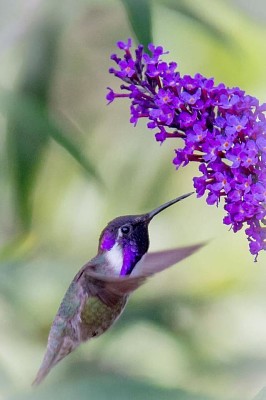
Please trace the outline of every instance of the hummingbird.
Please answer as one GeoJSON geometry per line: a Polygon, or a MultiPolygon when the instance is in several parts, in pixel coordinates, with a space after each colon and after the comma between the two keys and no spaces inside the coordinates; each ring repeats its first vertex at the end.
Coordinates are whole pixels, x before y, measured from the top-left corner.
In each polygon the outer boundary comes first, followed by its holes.
{"type": "Polygon", "coordinates": [[[172,205],[190,196],[193,191],[170,201],[147,213],[139,215],[128,215],[115,218],[105,227],[100,236],[97,255],[84,265],[75,276],[64,297],[52,324],[48,338],[47,348],[41,366],[32,385],[38,385],[55,365],[70,353],[83,342],[99,336],[109,329],[114,322],[119,318],[125,307],[130,294],[145,282],[147,278],[165,269],[189,256],[204,245],[199,244],[162,251],[148,253],[149,243],[149,237],[148,226],[153,217],[172,205]]]}

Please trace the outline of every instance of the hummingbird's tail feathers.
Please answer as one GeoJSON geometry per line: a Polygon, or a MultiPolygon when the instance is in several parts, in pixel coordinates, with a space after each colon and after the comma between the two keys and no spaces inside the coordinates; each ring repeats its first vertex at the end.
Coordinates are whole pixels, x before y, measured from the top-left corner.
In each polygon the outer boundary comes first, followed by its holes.
{"type": "Polygon", "coordinates": [[[49,346],[46,352],[42,363],[35,379],[32,384],[32,386],[36,386],[40,384],[54,366],[71,352],[78,346],[74,344],[74,342],[69,337],[65,337],[62,341],[57,348],[52,350],[49,346]]]}
{"type": "Polygon", "coordinates": [[[51,350],[48,348],[45,354],[43,361],[41,365],[34,381],[33,380],[32,386],[36,386],[40,384],[47,375],[51,369],[54,365],[54,361],[56,357],[56,353],[52,354],[51,350]]]}
{"type": "Polygon", "coordinates": [[[132,272],[131,276],[140,276],[138,275],[147,276],[152,275],[156,273],[160,272],[170,267],[188,257],[200,249],[208,243],[204,242],[200,243],[194,245],[183,247],[162,251],[147,253],[139,263],[137,264],[132,272]]]}

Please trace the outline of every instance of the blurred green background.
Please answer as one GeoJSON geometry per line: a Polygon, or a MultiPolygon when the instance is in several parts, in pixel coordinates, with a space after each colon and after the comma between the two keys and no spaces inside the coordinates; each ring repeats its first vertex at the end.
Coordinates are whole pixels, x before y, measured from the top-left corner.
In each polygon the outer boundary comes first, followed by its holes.
{"type": "MultiPolygon", "coordinates": [[[[159,147],[143,122],[135,128],[129,124],[129,104],[123,100],[106,107],[106,86],[118,88],[119,84],[108,72],[110,54],[115,51],[115,42],[133,36],[136,43],[153,41],[169,50],[168,60],[177,60],[182,73],[201,73],[232,86],[239,86],[266,102],[266,27],[266,6],[264,1],[234,0],[153,0],[68,0],[57,2],[47,0],[0,0],[0,153],[1,226],[0,238],[0,399],[19,400],[60,399],[102,399],[240,400],[253,399],[266,384],[266,255],[261,254],[257,263],[253,262],[244,233],[233,234],[222,224],[223,210],[207,206],[204,199],[190,198],[160,215],[150,226],[151,249],[155,250],[209,240],[208,246],[188,260],[156,277],[133,295],[123,316],[109,332],[96,340],[83,345],[55,368],[41,387],[33,390],[30,386],[43,356],[50,325],[68,285],[79,268],[96,253],[99,234],[107,222],[118,215],[145,212],[170,199],[192,190],[192,178],[197,170],[191,166],[176,172],[171,162],[178,143],[171,142],[159,147]]],[[[266,399],[265,390],[257,398],[266,399]]]]}

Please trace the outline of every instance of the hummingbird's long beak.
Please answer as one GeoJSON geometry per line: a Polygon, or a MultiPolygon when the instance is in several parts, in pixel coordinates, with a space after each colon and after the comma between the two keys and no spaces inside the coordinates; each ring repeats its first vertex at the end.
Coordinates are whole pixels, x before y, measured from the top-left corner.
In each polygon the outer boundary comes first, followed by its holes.
{"type": "Polygon", "coordinates": [[[146,213],[147,219],[147,221],[150,222],[153,217],[162,211],[174,204],[192,195],[195,192],[190,192],[168,202],[158,207],[147,214],[146,213]]]}

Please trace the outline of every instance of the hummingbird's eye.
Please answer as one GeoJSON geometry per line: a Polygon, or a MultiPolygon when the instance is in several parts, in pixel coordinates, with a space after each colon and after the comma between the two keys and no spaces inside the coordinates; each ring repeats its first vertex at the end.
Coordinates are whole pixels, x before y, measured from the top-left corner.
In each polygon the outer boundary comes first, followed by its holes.
{"type": "Polygon", "coordinates": [[[125,225],[120,228],[121,229],[121,233],[126,234],[128,234],[130,231],[130,226],[129,225],[125,225]]]}

